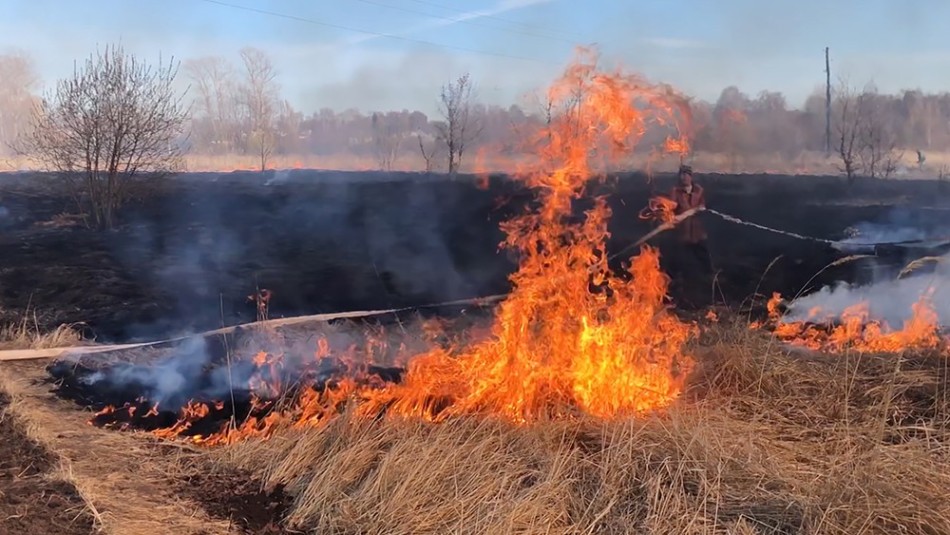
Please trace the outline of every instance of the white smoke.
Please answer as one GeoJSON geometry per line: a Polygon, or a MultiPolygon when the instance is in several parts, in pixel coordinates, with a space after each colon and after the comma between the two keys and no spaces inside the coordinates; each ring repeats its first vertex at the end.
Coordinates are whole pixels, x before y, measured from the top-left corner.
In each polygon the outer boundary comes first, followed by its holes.
{"type": "MultiPolygon", "coordinates": [[[[859,285],[842,282],[827,286],[818,291],[795,300],[788,306],[784,321],[822,321],[841,317],[845,310],[856,305],[864,305],[871,320],[884,321],[893,329],[900,329],[913,314],[913,305],[927,295],[942,324],[950,327],[950,252],[936,259],[930,258],[904,277],[899,279],[896,270],[906,266],[886,266],[888,262],[871,264],[872,283],[859,285]]],[[[835,243],[834,247],[846,254],[876,255],[890,251],[907,262],[930,255],[945,253],[950,242],[950,227],[935,213],[903,207],[891,209],[880,221],[860,223],[846,230],[847,238],[835,243]]]]}
{"type": "Polygon", "coordinates": [[[895,226],[891,223],[882,224],[876,223],[861,223],[847,229],[848,237],[835,243],[835,247],[843,252],[854,253],[868,252],[874,245],[879,244],[895,243],[933,239],[937,237],[933,233],[917,227],[895,226]]]}
{"type": "Polygon", "coordinates": [[[844,283],[824,287],[819,291],[802,297],[791,303],[785,317],[786,321],[820,320],[839,317],[848,308],[862,303],[866,304],[870,318],[885,322],[892,328],[899,329],[913,314],[912,306],[924,296],[928,296],[942,323],[950,325],[950,254],[940,257],[933,271],[910,276],[900,279],[881,280],[871,284],[858,286],[844,283]],[[815,317],[810,317],[811,311],[818,307],[821,312],[815,317]]]}

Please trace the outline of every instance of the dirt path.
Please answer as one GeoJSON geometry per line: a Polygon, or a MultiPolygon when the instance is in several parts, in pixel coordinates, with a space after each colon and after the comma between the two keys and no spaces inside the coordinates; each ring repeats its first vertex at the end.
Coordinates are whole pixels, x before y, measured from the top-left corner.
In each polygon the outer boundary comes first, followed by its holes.
{"type": "Polygon", "coordinates": [[[60,470],[57,459],[36,442],[27,437],[25,427],[12,414],[8,398],[0,393],[0,532],[27,535],[48,535],[54,533],[64,535],[87,535],[95,532],[94,519],[75,487],[65,479],[69,476],[60,470]]]}
{"type": "MultiPolygon", "coordinates": [[[[230,521],[210,518],[197,502],[182,497],[177,491],[175,472],[181,468],[174,455],[164,454],[156,450],[157,446],[132,435],[105,431],[89,426],[78,412],[66,402],[51,396],[48,386],[36,383],[45,376],[42,361],[7,363],[0,367],[0,389],[6,392],[12,401],[9,409],[23,425],[29,436],[54,455],[62,459],[63,471],[85,499],[102,531],[119,535],[152,535],[156,533],[169,533],[202,535],[235,534],[243,532],[230,521]]],[[[46,530],[49,534],[74,532],[46,530]]]]}

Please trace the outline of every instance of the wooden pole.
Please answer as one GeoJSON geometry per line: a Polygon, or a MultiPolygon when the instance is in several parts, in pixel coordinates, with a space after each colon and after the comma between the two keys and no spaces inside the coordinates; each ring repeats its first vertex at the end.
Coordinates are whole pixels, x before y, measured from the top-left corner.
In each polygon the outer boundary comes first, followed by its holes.
{"type": "Polygon", "coordinates": [[[826,121],[825,146],[826,156],[831,156],[831,95],[830,72],[829,47],[825,47],[826,97],[826,102],[825,117],[826,121]]]}

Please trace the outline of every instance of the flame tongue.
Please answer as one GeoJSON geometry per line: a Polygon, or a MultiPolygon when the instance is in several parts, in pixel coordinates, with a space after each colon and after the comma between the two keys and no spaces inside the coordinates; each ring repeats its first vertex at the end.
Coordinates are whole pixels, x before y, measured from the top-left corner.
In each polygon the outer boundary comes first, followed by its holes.
{"type": "MultiPolygon", "coordinates": [[[[610,212],[603,198],[596,199],[581,223],[571,222],[573,200],[580,198],[590,177],[604,172],[610,161],[632,150],[650,124],[675,125],[686,102],[667,87],[649,85],[635,77],[597,73],[591,57],[582,57],[549,92],[553,102],[564,110],[539,137],[543,161],[554,164],[553,170],[525,172],[518,177],[537,192],[540,205],[537,212],[523,215],[502,224],[507,236],[504,245],[521,253],[519,269],[511,277],[515,290],[500,306],[491,338],[454,358],[444,353],[429,354],[412,362],[404,382],[375,393],[363,409],[371,412],[385,406],[391,412],[437,419],[473,411],[500,414],[517,421],[559,416],[579,410],[599,416],[641,412],[666,406],[678,396],[691,360],[683,354],[683,346],[695,330],[666,312],[664,302],[669,279],[660,271],[657,251],[646,247],[631,263],[629,277],[618,278],[609,271],[605,254],[610,212]],[[432,399],[439,399],[442,410],[436,414],[432,399]]],[[[686,147],[686,140],[674,140],[666,146],[686,147]]]]}

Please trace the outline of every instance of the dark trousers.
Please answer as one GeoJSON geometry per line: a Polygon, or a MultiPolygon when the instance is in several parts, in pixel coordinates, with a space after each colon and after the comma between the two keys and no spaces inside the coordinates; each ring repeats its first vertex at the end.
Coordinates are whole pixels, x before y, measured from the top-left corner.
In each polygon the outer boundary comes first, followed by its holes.
{"type": "Polygon", "coordinates": [[[674,245],[673,263],[670,275],[672,292],[680,303],[697,307],[708,306],[711,302],[713,275],[715,271],[711,255],[706,240],[696,242],[680,242],[674,245]]]}

